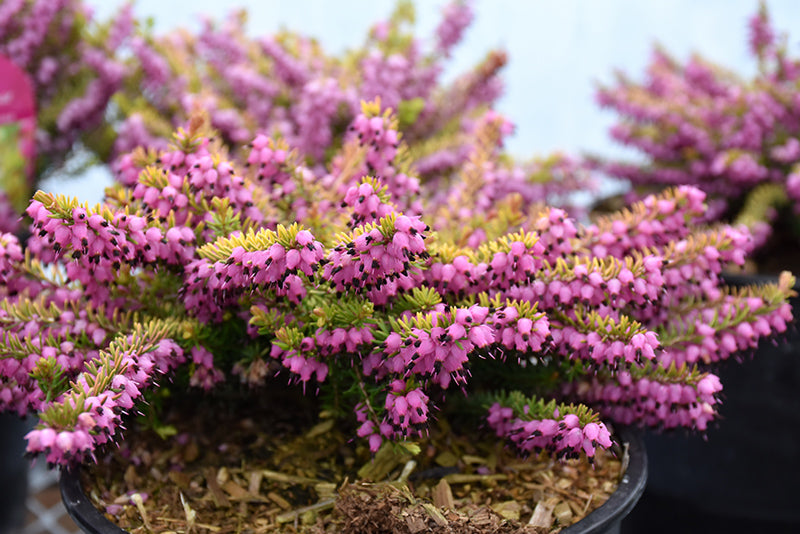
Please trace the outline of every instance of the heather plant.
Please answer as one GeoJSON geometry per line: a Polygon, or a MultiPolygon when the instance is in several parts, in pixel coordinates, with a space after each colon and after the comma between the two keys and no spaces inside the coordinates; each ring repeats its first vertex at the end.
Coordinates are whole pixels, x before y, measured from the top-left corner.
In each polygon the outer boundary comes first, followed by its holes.
{"type": "Polygon", "coordinates": [[[27,436],[29,453],[63,465],[94,459],[106,445],[123,440],[124,419],[169,379],[171,394],[238,386],[242,394],[257,396],[276,381],[291,382],[315,397],[374,452],[389,442],[418,439],[435,417],[447,417],[469,400],[482,405],[485,425],[522,454],[546,451],[558,457],[589,456],[613,444],[608,422],[703,431],[715,420],[722,384],[707,368],[786,329],[793,276],[786,272],[777,284],[730,290],[719,279],[723,266],[742,263],[751,241],[746,229],[701,225],[706,194],[691,186],[675,187],[584,227],[562,209],[523,202],[521,193],[505,191],[502,139],[506,121],[495,114],[484,115],[467,139],[468,153],[453,172],[442,177],[436,194],[407,186],[419,177],[396,111],[375,100],[366,104],[332,144],[336,148],[320,180],[302,147],[260,133],[235,159],[204,117],[195,115],[164,150],[135,151],[126,159],[128,179],[108,189],[103,204],[92,207],[61,195],[38,191],[27,211],[33,223],[24,250],[14,235],[2,235],[0,402],[5,410],[37,414],[41,423],[27,436]]]}
{"type": "MultiPolygon", "coordinates": [[[[295,147],[311,168],[326,163],[336,147],[331,146],[360,110],[360,101],[380,97],[386,106],[395,109],[408,141],[424,138],[435,143],[428,150],[449,148],[456,159],[459,153],[457,139],[440,140],[445,128],[452,134],[465,128],[475,111],[491,106],[501,93],[503,85],[498,75],[506,56],[494,50],[485,61],[447,87],[439,83],[446,61],[472,19],[470,2],[453,2],[444,9],[442,20],[427,52],[411,31],[415,12],[410,2],[400,2],[391,18],[373,25],[363,46],[338,56],[327,54],[314,39],[286,31],[268,36],[249,37],[246,27],[246,12],[233,12],[223,21],[203,20],[200,31],[172,31],[160,36],[143,26],[131,43],[131,74],[117,99],[122,121],[117,147],[122,154],[139,145],[163,147],[176,127],[183,125],[198,107],[209,113],[211,123],[229,146],[235,147],[250,141],[258,134],[281,137],[295,147]]],[[[437,167],[447,166],[445,155],[440,155],[437,167]]]]}
{"type": "Polygon", "coordinates": [[[798,237],[797,215],[800,211],[800,121],[796,107],[798,99],[797,83],[800,78],[800,62],[790,54],[785,37],[779,38],[770,23],[766,7],[762,4],[760,10],[749,20],[749,47],[758,64],[758,72],[752,78],[744,78],[697,55],[684,62],[672,58],[662,49],[655,49],[644,80],[635,81],[619,73],[614,85],[600,87],[597,96],[598,102],[619,115],[610,132],[614,139],[640,152],[644,160],[639,162],[595,161],[609,175],[629,181],[639,193],[678,184],[693,184],[708,193],[710,203],[709,220],[720,219],[748,225],[755,235],[757,244],[765,243],[775,224],[785,228],[784,232],[793,236],[788,242],[795,245],[798,237]]]}
{"type": "MultiPolygon", "coordinates": [[[[469,156],[476,126],[501,95],[503,87],[500,73],[507,60],[504,51],[490,51],[485,59],[447,84],[443,80],[444,68],[473,17],[471,1],[448,2],[433,36],[424,41],[413,34],[414,10],[410,2],[400,1],[391,17],[372,26],[362,46],[337,55],[327,53],[315,40],[291,31],[252,37],[246,28],[246,12],[232,12],[224,21],[203,20],[200,31],[171,31],[161,36],[142,24],[131,42],[125,84],[115,97],[116,156],[113,165],[116,177],[124,183],[136,180],[136,173],[128,174],[128,153],[135,147],[165,149],[175,128],[183,125],[196,110],[204,110],[234,159],[254,165],[258,157],[239,149],[258,136],[289,144],[316,179],[329,182],[331,166],[348,136],[346,130],[361,111],[360,102],[380,98],[384,107],[394,109],[395,128],[403,135],[415,171],[413,180],[405,172],[390,179],[412,196],[420,186],[439,191],[439,182],[455,173],[469,156]]],[[[562,154],[522,162],[504,161],[497,188],[519,192],[526,201],[547,201],[561,205],[568,204],[570,192],[594,187],[587,172],[582,172],[578,161],[562,154]]],[[[368,158],[364,163],[371,174],[380,172],[372,166],[381,164],[368,158]]],[[[392,143],[391,139],[372,138],[375,143],[392,143]]],[[[506,135],[514,128],[505,124],[506,135]]]]}
{"type": "MultiPolygon", "coordinates": [[[[76,172],[96,161],[111,164],[115,178],[127,184],[137,177],[127,172],[133,148],[164,150],[175,128],[184,125],[193,113],[202,109],[237,163],[247,163],[241,147],[258,136],[288,143],[318,181],[326,181],[332,158],[339,151],[346,129],[360,111],[360,101],[381,98],[385,106],[396,110],[397,128],[404,134],[416,177],[396,176],[397,183],[412,193],[424,182],[435,191],[441,178],[450,176],[468,156],[475,126],[503,92],[499,74],[507,59],[503,51],[493,51],[480,63],[448,84],[442,82],[444,67],[473,17],[470,1],[454,1],[444,7],[441,21],[427,47],[413,33],[414,11],[411,3],[401,1],[390,19],[375,24],[362,46],[339,55],[327,54],[315,40],[290,32],[252,38],[246,28],[246,12],[234,12],[224,21],[203,20],[200,31],[176,30],[157,35],[149,24],[136,19],[129,4],[108,24],[93,23],[89,9],[77,0],[22,0],[5,2],[0,9],[0,54],[6,54],[30,75],[35,87],[38,108],[37,179],[53,173],[76,172]]],[[[567,206],[572,191],[593,189],[593,183],[572,157],[556,154],[525,162],[503,161],[498,178],[507,192],[519,192],[527,202],[544,201],[567,206]]]]}
{"type": "MultiPolygon", "coordinates": [[[[236,162],[253,164],[258,155],[245,155],[241,147],[258,136],[290,144],[317,181],[331,181],[328,171],[345,135],[345,130],[359,112],[361,99],[381,98],[385,106],[396,110],[396,125],[406,138],[410,162],[414,161],[414,179],[404,173],[392,178],[412,195],[421,186],[438,192],[440,182],[450,176],[468,156],[474,129],[503,92],[499,73],[506,61],[505,53],[495,50],[473,69],[446,85],[440,80],[447,61],[472,18],[471,2],[454,1],[443,8],[442,19],[427,47],[413,34],[414,10],[410,3],[400,2],[392,17],[373,26],[363,46],[336,56],[328,54],[312,39],[288,32],[251,38],[245,28],[246,13],[235,12],[222,22],[205,19],[199,31],[179,30],[157,35],[148,24],[136,19],[130,4],[106,24],[93,23],[90,10],[77,0],[24,0],[4,3],[0,11],[0,54],[8,55],[33,81],[38,109],[36,152],[39,156],[31,189],[46,175],[76,174],[94,162],[110,163],[115,178],[127,184],[137,176],[128,172],[133,148],[164,150],[175,128],[184,124],[195,111],[203,109],[236,162]]],[[[496,194],[519,193],[526,202],[543,201],[568,207],[572,191],[593,189],[594,184],[575,159],[559,154],[524,162],[505,159],[498,167],[496,194]]],[[[19,210],[31,193],[25,188],[12,198],[17,209],[6,209],[5,231],[16,228],[19,210]]],[[[507,123],[504,136],[514,129],[507,123]]]]}
{"type": "MultiPolygon", "coordinates": [[[[25,190],[6,191],[12,198],[3,200],[17,206],[21,200],[23,209],[39,180],[56,173],[63,175],[67,170],[77,174],[85,166],[93,162],[92,153],[105,160],[110,153],[114,139],[113,131],[104,119],[112,96],[122,87],[125,65],[115,57],[134,28],[130,6],[120,11],[115,19],[104,23],[94,22],[90,10],[80,0],[8,0],[0,4],[0,56],[6,57],[28,75],[33,88],[37,112],[35,143],[36,164],[32,175],[33,181],[25,190]]],[[[18,211],[9,209],[5,218],[0,224],[6,230],[15,229],[19,216],[18,211]]]]}

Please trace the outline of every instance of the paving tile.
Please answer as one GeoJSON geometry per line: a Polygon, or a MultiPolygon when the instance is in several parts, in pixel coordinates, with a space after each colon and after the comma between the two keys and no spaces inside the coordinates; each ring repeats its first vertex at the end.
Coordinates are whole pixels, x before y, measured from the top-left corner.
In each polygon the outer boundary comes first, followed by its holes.
{"type": "Polygon", "coordinates": [[[65,511],[63,515],[58,519],[58,523],[65,531],[78,533],[81,532],[74,522],[65,511]]]}
{"type": "Polygon", "coordinates": [[[43,489],[36,494],[37,499],[46,509],[50,509],[61,504],[62,503],[59,486],[57,485],[52,485],[43,489]]]}
{"type": "Polygon", "coordinates": [[[34,465],[29,474],[29,491],[26,503],[26,515],[24,527],[15,534],[80,534],[80,530],[68,515],[62,503],[56,474],[34,465]]]}

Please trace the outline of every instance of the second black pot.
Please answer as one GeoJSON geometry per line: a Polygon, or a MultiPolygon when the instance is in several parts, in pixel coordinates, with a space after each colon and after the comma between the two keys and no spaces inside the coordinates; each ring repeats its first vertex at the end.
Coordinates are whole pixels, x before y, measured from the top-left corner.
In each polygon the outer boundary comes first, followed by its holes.
{"type": "MultiPolygon", "coordinates": [[[[796,498],[797,478],[800,473],[800,335],[796,321],[800,314],[800,298],[791,299],[795,323],[781,339],[763,342],[753,356],[741,362],[726,362],[714,371],[720,376],[723,385],[720,423],[708,430],[706,439],[693,435],[680,434],[646,435],[645,442],[650,460],[650,474],[647,488],[639,507],[626,521],[626,531],[635,534],[641,532],[681,532],[685,533],[730,532],[734,533],[767,532],[779,533],[800,532],[800,507],[796,498]],[[654,523],[653,516],[663,519],[654,523]]],[[[767,277],[731,277],[727,282],[734,286],[773,281],[767,277]]]]}

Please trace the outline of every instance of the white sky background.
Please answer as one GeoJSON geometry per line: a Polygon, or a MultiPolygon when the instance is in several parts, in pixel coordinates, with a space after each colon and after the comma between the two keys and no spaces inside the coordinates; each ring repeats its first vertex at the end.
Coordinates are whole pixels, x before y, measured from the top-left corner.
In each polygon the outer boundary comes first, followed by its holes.
{"type": "MultiPolygon", "coordinates": [[[[595,81],[611,81],[613,69],[619,68],[640,80],[656,40],[675,56],[684,60],[693,50],[741,74],[751,75],[756,67],[747,50],[747,18],[758,10],[758,0],[475,0],[476,18],[452,59],[447,74],[451,77],[481,60],[490,49],[500,47],[507,51],[510,59],[504,71],[505,91],[498,110],[517,124],[516,133],[507,145],[512,154],[523,158],[559,150],[571,153],[593,152],[608,155],[627,155],[606,135],[614,114],[600,110],[593,98],[595,81]]],[[[158,32],[177,26],[196,28],[200,13],[220,19],[233,8],[244,7],[249,13],[248,31],[252,35],[266,35],[284,27],[319,39],[325,49],[334,54],[361,44],[373,22],[387,18],[395,5],[394,0],[138,0],[135,4],[136,16],[152,16],[158,32]]],[[[777,31],[796,31],[789,35],[789,49],[800,54],[800,1],[774,0],[767,3],[777,31]]],[[[416,0],[417,36],[430,40],[445,0],[416,0]]],[[[120,0],[88,0],[102,20],[125,2],[120,0]]],[[[68,189],[77,188],[74,193],[86,198],[87,189],[75,182],[68,189]]],[[[93,178],[92,189],[97,189],[97,181],[93,178]]]]}

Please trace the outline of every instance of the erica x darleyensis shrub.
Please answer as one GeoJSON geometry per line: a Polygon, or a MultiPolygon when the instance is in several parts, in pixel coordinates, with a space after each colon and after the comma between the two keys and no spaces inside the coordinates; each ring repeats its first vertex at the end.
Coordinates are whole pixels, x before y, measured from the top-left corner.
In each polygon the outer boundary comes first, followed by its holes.
{"type": "MultiPolygon", "coordinates": [[[[435,190],[460,167],[469,153],[476,124],[502,94],[501,70],[507,59],[502,51],[492,51],[475,67],[444,84],[442,72],[473,17],[470,1],[456,1],[443,6],[441,21],[427,45],[411,32],[415,13],[410,3],[401,1],[392,17],[374,25],[362,46],[338,55],[327,53],[315,40],[292,32],[254,36],[245,28],[245,13],[236,11],[223,21],[204,20],[198,31],[173,30],[160,34],[135,16],[135,6],[122,9],[114,20],[104,25],[93,23],[89,8],[77,0],[10,0],[0,5],[0,54],[6,54],[34,80],[39,108],[37,153],[41,154],[38,176],[64,171],[63,161],[74,152],[112,166],[116,180],[132,186],[138,173],[129,173],[132,149],[139,147],[162,150],[167,147],[173,132],[199,110],[205,113],[237,164],[263,165],[268,174],[271,148],[264,144],[268,138],[276,142],[275,158],[280,158],[286,142],[304,163],[310,180],[328,181],[348,129],[360,111],[360,101],[380,98],[385,106],[396,110],[395,125],[405,136],[415,176],[399,175],[392,179],[405,194],[415,195],[421,181],[435,190]],[[247,154],[239,148],[252,141],[261,150],[247,154]]],[[[569,192],[593,187],[587,175],[573,158],[557,154],[546,158],[498,165],[498,187],[521,194],[524,200],[567,203],[569,192]]],[[[376,143],[392,143],[367,132],[376,143]]],[[[264,176],[264,180],[281,180],[279,176],[264,176]]],[[[368,158],[362,165],[376,164],[368,158]]],[[[284,192],[272,189],[273,196],[284,192]]]]}
{"type": "Polygon", "coordinates": [[[753,347],[763,338],[784,330],[792,315],[786,301],[793,279],[787,272],[777,285],[731,290],[722,285],[718,276],[724,265],[742,263],[750,237],[728,226],[705,227],[697,223],[704,210],[704,193],[690,186],[672,189],[584,228],[562,210],[525,203],[500,180],[503,118],[485,115],[468,141],[469,153],[435,195],[402,185],[418,177],[395,114],[376,102],[366,104],[333,145],[338,147],[323,173],[314,173],[303,153],[286,142],[258,135],[244,152],[248,166],[229,159],[219,139],[198,116],[175,135],[171,146],[160,152],[137,152],[127,159],[129,181],[109,189],[104,203],[93,208],[62,196],[38,192],[27,211],[33,221],[25,257],[13,235],[2,236],[3,327],[0,401],[6,410],[39,414],[41,424],[28,435],[28,451],[61,465],[92,458],[104,444],[122,439],[122,419],[146,394],[170,377],[174,396],[181,387],[211,389],[245,383],[252,393],[286,379],[321,399],[375,452],[385,440],[413,439],[425,431],[431,419],[458,407],[462,394],[482,402],[489,427],[524,454],[544,450],[560,457],[587,454],[612,445],[607,421],[703,430],[715,419],[721,383],[703,367],[753,347]]]}
{"type": "Polygon", "coordinates": [[[160,35],[144,30],[133,39],[129,64],[132,72],[118,98],[124,121],[117,144],[122,154],[139,145],[165,146],[174,128],[183,124],[197,108],[208,111],[212,125],[231,146],[243,145],[260,133],[284,138],[313,166],[325,163],[333,143],[358,113],[361,99],[381,98],[386,106],[396,110],[404,129],[415,125],[415,136],[406,131],[407,137],[434,139],[443,137],[445,125],[454,132],[464,127],[476,110],[493,103],[503,90],[498,74],[506,59],[500,52],[492,52],[484,64],[462,76],[448,88],[439,82],[446,62],[473,17],[469,2],[453,2],[446,7],[429,51],[409,30],[414,20],[414,8],[409,2],[400,2],[391,19],[375,24],[363,45],[340,56],[329,54],[313,39],[289,32],[251,37],[245,28],[246,12],[233,12],[223,21],[204,20],[199,32],[173,31],[160,35]]]}
{"type": "MultiPolygon", "coordinates": [[[[609,175],[630,181],[639,192],[677,184],[693,184],[709,194],[710,208],[707,220],[721,219],[746,224],[754,233],[757,246],[764,243],[771,233],[774,224],[796,229],[800,203],[800,95],[797,84],[800,79],[800,61],[790,54],[787,40],[778,38],[770,23],[766,7],[762,4],[760,10],[749,21],[749,46],[758,63],[758,72],[753,78],[744,78],[697,55],[684,62],[672,58],[662,49],[655,50],[643,81],[635,81],[620,73],[614,85],[601,87],[597,95],[598,103],[619,113],[618,121],[610,131],[613,138],[641,152],[645,162],[595,161],[609,175]]],[[[790,243],[797,243],[797,235],[790,243]]]]}
{"type": "MultiPolygon", "coordinates": [[[[105,118],[112,97],[122,86],[126,68],[116,55],[133,31],[133,20],[130,6],[121,10],[114,19],[102,24],[94,21],[90,9],[80,0],[4,0],[0,5],[0,53],[27,74],[33,87],[36,109],[35,151],[37,159],[33,175],[34,183],[30,184],[23,203],[35,189],[36,182],[48,175],[65,172],[67,161],[83,148],[82,163],[90,162],[92,152],[103,158],[110,154],[114,138],[105,118]]],[[[9,230],[16,227],[19,214],[10,210],[0,226],[9,230]]]]}
{"type": "Polygon", "coordinates": [[[712,202],[711,220],[718,217],[747,224],[755,230],[757,241],[765,241],[771,230],[770,225],[781,211],[797,220],[800,204],[800,61],[790,53],[788,39],[780,39],[771,26],[764,4],[748,23],[750,51],[758,62],[758,73],[751,78],[744,78],[696,55],[684,62],[672,58],[662,49],[655,50],[643,81],[634,81],[620,73],[614,85],[600,87],[598,102],[618,113],[618,120],[610,132],[615,139],[640,151],[645,158],[643,164],[612,161],[600,162],[600,167],[610,175],[628,180],[636,187],[694,184],[708,193],[712,202]]]}
{"type": "MultiPolygon", "coordinates": [[[[442,77],[452,53],[473,18],[471,0],[446,3],[434,35],[424,41],[412,33],[415,12],[410,2],[400,1],[390,19],[374,24],[362,45],[338,55],[327,53],[315,40],[290,31],[251,37],[245,26],[246,13],[236,11],[223,21],[204,20],[199,32],[173,31],[163,34],[142,30],[131,41],[130,73],[116,98],[118,118],[117,159],[114,165],[118,179],[126,183],[137,176],[126,172],[129,150],[138,146],[165,149],[174,129],[183,125],[196,110],[208,112],[211,124],[239,162],[246,161],[239,148],[255,138],[281,140],[289,144],[315,178],[325,180],[350,127],[360,112],[360,101],[380,98],[384,107],[395,110],[395,126],[403,135],[416,171],[413,178],[395,177],[405,194],[414,194],[420,181],[438,189],[438,183],[458,170],[469,154],[477,122],[496,102],[504,90],[500,73],[507,60],[503,51],[492,51],[477,65],[446,84],[442,77]]],[[[578,162],[562,154],[504,166],[499,182],[507,182],[506,189],[518,191],[527,200],[566,203],[569,192],[593,188],[587,173],[580,171],[578,162]]],[[[369,125],[361,124],[358,132],[378,144],[394,142],[368,131],[369,125]]],[[[258,153],[247,156],[249,165],[266,164],[258,153]]],[[[369,168],[377,163],[368,159],[364,163],[372,174],[380,172],[369,168]]]]}

